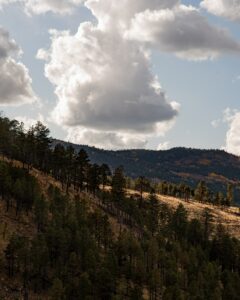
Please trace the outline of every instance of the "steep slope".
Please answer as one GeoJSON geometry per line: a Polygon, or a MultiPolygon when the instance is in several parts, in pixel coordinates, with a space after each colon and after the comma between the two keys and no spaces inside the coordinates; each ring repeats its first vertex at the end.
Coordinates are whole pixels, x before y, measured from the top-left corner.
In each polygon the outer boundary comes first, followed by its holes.
{"type": "MultiPolygon", "coordinates": [[[[16,207],[12,206],[10,210],[6,213],[6,206],[0,200],[0,217],[2,226],[0,228],[0,262],[4,262],[4,251],[13,234],[17,234],[30,240],[41,241],[35,238],[46,234],[48,238],[53,234],[54,239],[59,247],[64,246],[60,243],[58,232],[65,228],[64,223],[62,224],[63,228],[59,228],[60,222],[55,231],[53,231],[49,237],[46,230],[39,234],[35,221],[34,210],[27,213],[23,212],[16,217],[16,207]]],[[[80,198],[86,200],[89,208],[89,220],[96,232],[93,236],[98,240],[98,227],[105,218],[101,219],[101,212],[107,215],[111,229],[111,233],[114,241],[122,248],[121,240],[118,239],[124,231],[128,231],[130,235],[130,239],[123,242],[124,246],[127,241],[129,241],[133,243],[128,250],[137,249],[136,243],[137,239],[141,240],[143,236],[141,230],[140,233],[131,221],[129,225],[122,220],[126,214],[124,210],[118,209],[116,216],[114,213],[114,204],[110,204],[111,210],[111,214],[106,208],[102,199],[88,193],[84,192],[79,194],[80,198]]],[[[192,201],[186,202],[180,199],[158,195],[156,195],[158,201],[168,207],[173,214],[179,209],[179,204],[183,204],[187,210],[190,220],[196,218],[200,221],[206,208],[212,216],[211,221],[212,225],[222,224],[231,235],[240,239],[240,217],[237,209],[233,207],[224,210],[220,208],[192,201]]],[[[8,277],[6,274],[6,262],[0,267],[0,299],[24,299],[24,293],[22,277],[17,272],[15,277],[8,277]]],[[[64,196],[66,191],[61,189],[61,184],[56,180],[50,176],[32,167],[30,173],[32,177],[36,178],[41,190],[48,200],[51,204],[51,199],[49,195],[49,189],[51,186],[59,188],[64,196]]],[[[28,293],[28,299],[61,299],[59,298],[48,296],[52,293],[50,287],[47,291],[41,290],[34,294],[34,290],[29,288],[28,293]]],[[[140,198],[136,191],[128,190],[126,191],[131,204],[140,198]]],[[[75,201],[76,191],[70,187],[67,201],[71,203],[75,201]]],[[[136,299],[151,299],[149,290],[142,288],[142,291],[145,297],[136,299]]],[[[15,161],[11,161],[14,166],[22,170],[22,163],[15,161]]],[[[144,203],[149,201],[149,194],[144,193],[144,203]]],[[[68,226],[75,228],[76,224],[72,223],[72,215],[68,226]]],[[[152,244],[150,239],[149,257],[151,257],[152,244]]],[[[157,293],[156,299],[160,299],[161,292],[160,289],[157,293]]],[[[120,281],[118,280],[119,287],[118,292],[122,294],[120,281]]],[[[125,291],[122,299],[133,299],[128,296],[125,297],[125,291]]],[[[60,207],[59,213],[65,214],[60,207]]],[[[56,214],[58,222],[60,214],[56,214]]],[[[51,280],[51,271],[48,275],[51,280]]],[[[163,212],[168,212],[163,207],[163,212]]],[[[103,249],[101,245],[99,251],[103,249]]],[[[66,211],[70,211],[74,208],[70,206],[71,210],[66,211]]],[[[110,190],[109,186],[106,190],[110,190]]],[[[61,238],[65,238],[61,234],[61,238]]],[[[135,212],[132,212],[133,217],[135,212]]],[[[66,299],[73,299],[69,297],[66,299]]],[[[81,297],[75,299],[82,299],[81,297]]],[[[58,201],[61,200],[57,197],[58,201]]],[[[43,266],[41,262],[40,266],[43,266]]]]}

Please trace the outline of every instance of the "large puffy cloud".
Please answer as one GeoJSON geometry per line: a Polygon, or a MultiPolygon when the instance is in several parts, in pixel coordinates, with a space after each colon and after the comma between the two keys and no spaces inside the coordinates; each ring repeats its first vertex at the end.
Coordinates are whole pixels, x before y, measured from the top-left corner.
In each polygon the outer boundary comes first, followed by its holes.
{"type": "Polygon", "coordinates": [[[13,3],[21,3],[24,7],[25,11],[29,14],[43,14],[48,12],[52,12],[57,14],[61,14],[63,15],[72,13],[74,9],[84,2],[84,0],[0,0],[0,8],[6,5],[13,3]]]}
{"type": "Polygon", "coordinates": [[[21,63],[16,62],[14,59],[8,58],[5,60],[0,60],[0,105],[19,105],[29,103],[31,103],[36,100],[36,96],[35,96],[31,86],[32,81],[28,73],[28,69],[21,63]]]}
{"type": "Polygon", "coordinates": [[[225,144],[226,145],[221,148],[228,152],[240,156],[240,110],[227,108],[223,111],[222,119],[215,120],[211,123],[214,127],[218,127],[221,123],[226,124],[230,127],[229,128],[226,135],[226,140],[225,144]]]}
{"type": "MultiPolygon", "coordinates": [[[[67,32],[52,32],[52,47],[47,51],[40,50],[38,57],[47,59],[46,75],[56,87],[56,93],[59,99],[58,104],[53,113],[54,118],[58,123],[77,128],[81,126],[89,130],[90,143],[94,139],[102,141],[102,145],[106,146],[103,136],[107,139],[112,139],[112,143],[118,138],[119,142],[114,144],[124,145],[129,141],[129,147],[133,147],[137,144],[134,135],[158,133],[159,123],[170,120],[176,116],[177,110],[173,103],[169,103],[157,80],[152,74],[150,68],[149,56],[136,42],[125,40],[116,32],[100,30],[89,22],[80,25],[78,32],[74,36],[67,32]]],[[[88,134],[79,135],[79,141],[88,134]]],[[[145,140],[137,138],[140,142],[145,144],[145,140]]]]}
{"type": "Polygon", "coordinates": [[[240,155],[240,112],[236,112],[230,117],[232,118],[228,118],[228,121],[230,124],[229,130],[228,130],[226,138],[226,146],[223,148],[227,151],[236,155],[240,155]]]}
{"type": "MultiPolygon", "coordinates": [[[[127,41],[118,36],[101,32],[88,22],[79,27],[77,34],[72,36],[68,33],[56,33],[52,38],[52,46],[49,52],[44,55],[50,55],[50,61],[46,68],[46,74],[50,81],[57,86],[56,92],[60,100],[55,112],[57,118],[59,123],[63,120],[65,124],[72,126],[76,126],[80,125],[105,130],[109,129],[110,124],[112,129],[119,130],[144,131],[148,132],[153,130],[156,123],[170,119],[177,114],[172,105],[168,103],[164,94],[150,71],[149,59],[146,53],[143,52],[136,43],[127,41]]],[[[40,52],[39,56],[44,54],[40,52]]]]}
{"type": "Polygon", "coordinates": [[[119,26],[123,28],[123,29],[127,27],[129,23],[135,15],[144,11],[149,10],[159,10],[168,8],[170,9],[181,2],[178,0],[130,0],[132,1],[126,0],[117,1],[109,0],[87,0],[85,5],[90,9],[94,16],[98,19],[99,25],[104,27],[111,26],[119,26]]]}
{"type": "Polygon", "coordinates": [[[141,13],[135,15],[131,22],[131,26],[126,34],[128,38],[148,43],[152,46],[157,48],[161,51],[169,53],[170,52],[174,53],[178,56],[190,60],[202,60],[216,57],[224,53],[235,53],[240,54],[240,43],[234,40],[227,30],[213,26],[208,22],[206,18],[202,16],[196,8],[179,5],[171,9],[158,10],[153,11],[147,10],[141,13]]]}
{"type": "Polygon", "coordinates": [[[89,8],[99,21],[99,27],[106,29],[110,27],[120,29],[126,38],[140,42],[145,43],[150,47],[155,47],[161,51],[169,53],[173,53],[180,57],[190,60],[202,60],[214,58],[222,54],[231,53],[235,53],[240,54],[240,43],[234,39],[227,30],[217,27],[209,23],[206,17],[202,16],[199,10],[191,6],[181,5],[179,0],[164,0],[160,1],[152,0],[132,0],[129,4],[129,0],[124,0],[120,2],[109,0],[88,0],[85,5],[89,8]]]}
{"type": "Polygon", "coordinates": [[[197,9],[183,5],[177,0],[124,0],[120,1],[106,0],[87,0],[84,5],[90,10],[97,20],[96,24],[88,22],[80,24],[78,31],[73,35],[67,31],[63,32],[51,31],[52,42],[50,48],[46,50],[41,49],[38,53],[38,58],[46,60],[45,74],[55,87],[55,92],[58,98],[58,103],[52,114],[53,119],[58,123],[69,128],[69,139],[76,142],[93,144],[106,148],[132,148],[145,146],[151,136],[163,135],[172,126],[178,112],[178,107],[174,103],[169,101],[151,70],[150,55],[151,48],[155,47],[162,51],[170,52],[188,59],[203,59],[212,58],[225,53],[240,53],[240,46],[226,31],[209,24],[197,9]]]}
{"type": "Polygon", "coordinates": [[[234,21],[240,21],[240,1],[238,0],[204,0],[201,2],[201,6],[209,11],[209,12],[218,16],[227,18],[234,21]]]}
{"type": "Polygon", "coordinates": [[[20,50],[16,44],[14,40],[10,39],[8,32],[2,28],[0,28],[0,105],[17,105],[34,102],[36,98],[31,85],[32,81],[29,75],[28,70],[22,63],[16,61],[12,56],[13,55],[17,56],[20,54],[20,50]]]}

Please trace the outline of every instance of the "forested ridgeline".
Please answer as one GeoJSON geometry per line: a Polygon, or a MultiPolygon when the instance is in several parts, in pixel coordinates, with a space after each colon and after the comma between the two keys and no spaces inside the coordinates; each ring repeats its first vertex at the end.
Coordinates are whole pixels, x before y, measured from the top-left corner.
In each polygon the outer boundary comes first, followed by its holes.
{"type": "MultiPolygon", "coordinates": [[[[51,150],[48,129],[39,123],[25,133],[21,124],[2,117],[0,127],[0,145],[2,155],[6,161],[0,162],[1,224],[1,247],[0,268],[1,272],[0,291],[0,298],[7,299],[149,299],[240,299],[240,241],[229,236],[221,224],[214,230],[211,220],[212,216],[209,210],[204,210],[199,219],[189,218],[186,210],[182,204],[175,210],[170,209],[168,205],[159,202],[152,188],[145,179],[140,178],[138,184],[140,194],[128,196],[125,191],[127,181],[121,168],[117,168],[111,177],[111,172],[106,165],[98,166],[90,163],[85,151],[75,152],[60,145],[51,150]],[[9,234],[7,218],[14,219],[16,226],[15,234],[9,234]],[[149,189],[149,196],[144,200],[143,191],[149,189]],[[45,179],[41,181],[40,175],[45,173],[45,179]],[[56,178],[47,182],[46,178],[56,178]],[[16,165],[14,160],[22,161],[16,165]],[[103,188],[110,185],[111,189],[103,188]]],[[[181,196],[189,202],[193,196],[190,190],[181,196]]]]}
{"type": "Polygon", "coordinates": [[[162,150],[158,151],[154,150],[138,149],[113,151],[100,149],[84,145],[73,144],[59,140],[53,140],[53,146],[59,143],[67,147],[71,145],[77,153],[81,148],[86,151],[91,161],[98,164],[107,163],[113,170],[120,165],[124,166],[125,174],[130,177],[135,178],[142,176],[160,181],[165,181],[177,184],[181,181],[192,188],[196,187],[199,181],[205,181],[210,189],[215,192],[225,192],[225,187],[227,183],[233,184],[236,201],[238,201],[239,193],[240,164],[239,157],[233,155],[222,150],[213,149],[209,150],[185,148],[175,148],[167,150],[162,150]]]}
{"type": "MultiPolygon", "coordinates": [[[[3,158],[6,157],[11,160],[17,160],[22,162],[23,168],[30,170],[34,167],[39,170],[51,175],[56,179],[60,181],[67,191],[72,184],[77,192],[85,189],[90,192],[95,193],[101,184],[103,188],[108,184],[107,179],[110,177],[113,170],[106,164],[99,165],[90,163],[86,150],[80,149],[77,153],[71,144],[66,147],[60,143],[56,144],[54,140],[49,136],[50,130],[40,122],[38,122],[28,130],[24,130],[24,124],[20,123],[16,120],[11,120],[5,117],[0,117],[0,153],[3,158]]],[[[144,176],[140,176],[138,179],[126,178],[126,186],[129,188],[139,190],[140,193],[149,192],[153,189],[159,194],[177,197],[187,201],[194,199],[198,201],[220,206],[232,206],[234,199],[234,195],[233,184],[229,183],[225,185],[225,192],[213,192],[204,181],[200,181],[195,188],[181,182],[176,184],[164,181],[151,181],[144,176]]]]}

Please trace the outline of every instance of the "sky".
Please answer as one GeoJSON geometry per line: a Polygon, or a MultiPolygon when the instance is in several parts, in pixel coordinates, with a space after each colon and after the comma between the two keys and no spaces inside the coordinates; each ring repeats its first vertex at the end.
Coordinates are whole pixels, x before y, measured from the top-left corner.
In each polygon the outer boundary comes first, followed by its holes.
{"type": "Polygon", "coordinates": [[[222,149],[240,156],[240,0],[97,0],[0,0],[0,110],[7,116],[24,122],[27,128],[39,120],[49,127],[53,137],[80,144],[86,144],[107,149],[121,149],[140,148],[164,150],[169,148],[181,146],[197,148],[206,148],[222,149]]]}

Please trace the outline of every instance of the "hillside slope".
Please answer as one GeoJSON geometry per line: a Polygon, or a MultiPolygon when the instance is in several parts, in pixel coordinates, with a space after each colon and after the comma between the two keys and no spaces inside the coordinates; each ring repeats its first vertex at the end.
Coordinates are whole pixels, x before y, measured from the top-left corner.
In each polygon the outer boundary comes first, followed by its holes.
{"type": "MultiPolygon", "coordinates": [[[[0,162],[0,299],[99,300],[137,300],[204,299],[240,300],[240,241],[234,237],[239,231],[238,212],[233,208],[225,208],[232,203],[232,188],[228,187],[228,195],[225,200],[220,194],[215,200],[211,197],[215,195],[202,183],[195,192],[197,200],[218,204],[219,208],[192,202],[188,186],[178,185],[173,191],[174,185],[165,183],[158,185],[169,189],[155,189],[161,193],[180,197],[184,200],[156,195],[145,180],[140,180],[140,196],[134,191],[126,191],[126,186],[139,188],[126,178],[122,168],[116,168],[111,176],[108,166],[94,164],[84,150],[77,153],[69,146],[66,150],[62,145],[52,148],[49,129],[39,122],[26,133],[19,122],[0,117],[0,152],[5,161],[0,162]],[[213,224],[222,223],[226,228],[219,226],[214,230],[213,224]],[[151,192],[142,197],[143,190],[151,192]]],[[[134,159],[139,175],[152,176],[142,168],[151,163],[152,169],[161,159],[151,152],[139,150],[134,157],[128,152],[120,151],[115,163],[122,164],[123,159],[121,155],[129,153],[129,167],[134,159]],[[137,161],[141,157],[142,165],[137,161]]],[[[179,173],[184,165],[181,155],[162,158],[162,164],[175,162],[170,167],[179,173]]],[[[220,164],[230,176],[234,173],[229,171],[238,163],[230,160],[225,164],[218,158],[213,170],[220,164]]],[[[238,177],[226,179],[215,171],[212,177],[220,179],[223,183],[227,181],[237,182],[238,177]]],[[[212,163],[205,159],[199,163],[208,166],[212,163]]],[[[196,162],[198,154],[187,167],[196,162]]],[[[163,175],[168,172],[174,174],[169,167],[163,175]]],[[[200,171],[194,175],[204,177],[200,171]]]]}
{"type": "Polygon", "coordinates": [[[240,174],[240,158],[221,150],[207,150],[180,148],[175,148],[164,151],[138,150],[108,151],[82,145],[71,144],[57,140],[54,140],[54,145],[60,143],[73,146],[77,151],[83,148],[88,154],[91,161],[98,164],[105,163],[109,165],[113,169],[119,166],[123,166],[125,171],[126,175],[135,178],[139,176],[143,176],[154,179],[164,180],[175,183],[184,182],[193,187],[195,187],[200,180],[205,180],[210,188],[215,191],[224,191],[226,188],[226,183],[231,183],[237,186],[239,184],[240,174]]]}
{"type": "MultiPolygon", "coordinates": [[[[218,206],[214,206],[210,204],[202,203],[193,200],[189,201],[184,201],[183,199],[157,194],[157,198],[159,202],[167,205],[171,208],[175,210],[181,203],[187,211],[190,218],[201,219],[203,215],[206,208],[210,214],[212,218],[211,223],[215,227],[220,224],[224,226],[226,230],[230,235],[240,239],[240,209],[236,207],[232,207],[224,208],[218,206]]],[[[131,195],[136,194],[136,191],[128,190],[128,193],[131,195]]],[[[144,197],[146,200],[149,196],[148,193],[144,193],[144,197]]]]}
{"type": "MultiPolygon", "coordinates": [[[[21,277],[18,275],[14,277],[8,277],[6,274],[6,262],[4,262],[5,251],[10,240],[15,234],[36,242],[40,236],[45,235],[49,238],[48,232],[52,230],[51,227],[41,233],[37,230],[36,221],[34,214],[35,209],[27,213],[23,212],[16,217],[16,207],[14,206],[7,212],[3,201],[0,201],[0,217],[1,221],[0,234],[0,261],[2,265],[0,269],[0,299],[24,299],[24,291],[21,277]]],[[[93,236],[98,237],[98,227],[103,225],[98,221],[107,219],[101,219],[101,213],[106,214],[109,221],[113,239],[112,243],[120,243],[119,246],[124,247],[121,243],[121,237],[124,231],[128,231],[130,235],[130,240],[133,244],[128,251],[132,251],[131,248],[135,249],[137,239],[141,240],[143,237],[143,226],[139,233],[133,222],[127,223],[124,219],[128,214],[119,208],[117,214],[114,214],[114,204],[109,205],[110,211],[108,211],[102,200],[92,194],[83,192],[78,194],[82,200],[87,202],[89,209],[89,216],[93,227],[96,232],[93,236]],[[136,241],[133,240],[135,235],[136,241]]],[[[237,208],[231,207],[224,210],[219,207],[214,207],[207,204],[203,204],[193,201],[189,202],[179,199],[160,195],[156,195],[158,201],[168,207],[173,214],[179,209],[179,204],[183,204],[188,214],[190,220],[196,218],[201,220],[204,212],[207,208],[212,217],[211,221],[212,225],[222,224],[225,228],[233,237],[240,238],[240,218],[237,208]]],[[[59,188],[64,196],[66,191],[59,182],[52,177],[32,167],[30,173],[37,181],[42,192],[45,196],[49,203],[52,201],[49,195],[49,189],[51,186],[59,188]]],[[[49,296],[49,291],[42,289],[37,293],[29,287],[28,294],[28,299],[61,299],[49,296]]],[[[132,190],[126,190],[130,202],[136,202],[133,207],[137,208],[136,204],[139,198],[136,191],[132,190]]],[[[74,203],[78,193],[71,187],[68,192],[68,201],[74,203]]],[[[150,290],[143,289],[143,298],[133,298],[136,299],[150,299],[150,290]]],[[[22,170],[22,163],[15,161],[11,161],[11,164],[22,170]]],[[[54,232],[54,240],[58,238],[58,231],[64,230],[59,227],[60,223],[54,232]]],[[[150,194],[144,193],[144,202],[148,203],[150,194]]],[[[161,290],[157,290],[156,295],[156,299],[161,299],[161,290]]],[[[120,299],[133,299],[123,293],[120,299]]],[[[151,257],[152,242],[150,237],[149,257],[151,257]]],[[[117,293],[122,293],[120,281],[118,281],[119,288],[117,293]]],[[[71,215],[69,226],[73,226],[71,215]]],[[[57,245],[61,247],[63,246],[58,240],[57,245]]],[[[59,213],[64,214],[60,206],[59,213]]],[[[51,281],[51,272],[47,275],[51,281]]],[[[60,214],[56,214],[58,222],[60,214]]],[[[65,229],[65,220],[62,225],[65,229]]],[[[66,299],[74,299],[68,296],[66,299]]],[[[73,209],[70,203],[69,208],[73,209]]],[[[163,212],[167,212],[163,207],[163,212]]],[[[79,297],[75,299],[83,299],[79,297]]],[[[44,265],[40,264],[41,268],[44,265]]]]}

